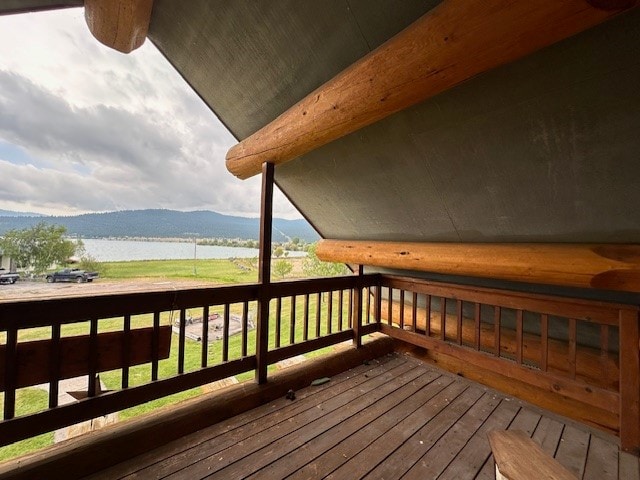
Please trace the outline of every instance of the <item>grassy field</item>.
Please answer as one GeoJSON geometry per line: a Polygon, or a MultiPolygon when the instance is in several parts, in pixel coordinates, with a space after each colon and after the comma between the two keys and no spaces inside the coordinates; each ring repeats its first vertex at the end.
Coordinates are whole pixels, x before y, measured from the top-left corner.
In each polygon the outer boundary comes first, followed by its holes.
{"type": "MultiPolygon", "coordinates": [[[[137,261],[108,263],[100,276],[107,281],[127,281],[143,279],[192,279],[220,284],[237,284],[257,281],[257,272],[252,261],[202,260],[196,265],[197,271],[194,277],[193,262],[177,261],[137,261]]],[[[120,421],[131,418],[172,403],[201,394],[203,389],[199,387],[119,412],[120,421]]],[[[38,388],[26,388],[18,391],[17,414],[22,415],[47,408],[48,398],[46,391],[38,388]]],[[[53,433],[4,447],[0,449],[0,460],[11,458],[53,443],[53,433]]],[[[159,361],[159,378],[167,378],[177,374],[178,340],[177,335],[173,334],[169,358],[159,361]]],[[[200,368],[202,344],[193,340],[185,339],[185,373],[200,368]]],[[[291,299],[284,299],[282,303],[281,326],[281,346],[288,345],[290,336],[290,321],[291,299]]],[[[151,381],[151,365],[142,365],[130,368],[129,378],[131,387],[151,381]]],[[[39,328],[20,331],[20,341],[34,340],[50,338],[51,328],[39,328]]],[[[298,297],[296,301],[295,342],[303,340],[303,297],[298,297]]],[[[208,365],[214,365],[222,362],[222,339],[208,344],[208,365]]],[[[118,370],[99,374],[107,389],[120,389],[122,373],[118,370]]],[[[89,334],[89,322],[63,325],[62,336],[85,335],[89,334]]],[[[315,338],[317,298],[313,294],[309,301],[309,338],[315,338]]],[[[99,332],[122,330],[123,318],[99,320],[99,332]]],[[[229,360],[241,357],[241,334],[229,337],[229,360]]],[[[152,314],[132,316],[131,328],[152,327],[152,314]]],[[[320,325],[321,335],[326,334],[328,327],[327,295],[321,298],[321,318],[320,325]]],[[[338,331],[338,294],[334,293],[332,327],[333,332],[338,331]]],[[[178,318],[179,312],[162,312],[160,324],[169,325],[178,318]]],[[[255,331],[248,331],[248,355],[255,353],[255,331]]],[[[271,321],[269,336],[270,349],[276,345],[274,320],[271,321]]],[[[343,319],[346,326],[348,296],[344,295],[343,319]]],[[[253,377],[253,371],[237,376],[239,382],[253,377]]],[[[230,306],[231,313],[241,314],[242,304],[230,306]]],[[[202,316],[202,309],[191,309],[188,314],[194,317],[202,316]]],[[[256,305],[254,301],[250,306],[250,317],[255,318],[256,305]]],[[[222,314],[222,307],[211,307],[211,312],[222,314]]],[[[275,319],[275,300],[271,305],[271,318],[275,319]]],[[[5,398],[0,394],[0,409],[5,398]]],[[[300,272],[299,265],[292,273],[300,272]]],[[[315,356],[321,352],[312,352],[315,356]]]]}
{"type": "Polygon", "coordinates": [[[104,264],[106,268],[100,277],[111,280],[127,280],[144,278],[165,279],[193,279],[221,284],[232,284],[256,282],[258,278],[257,269],[257,260],[245,259],[239,259],[234,261],[227,259],[206,259],[195,262],[195,275],[194,271],[194,262],[182,260],[140,261],[111,262],[104,264]]]}

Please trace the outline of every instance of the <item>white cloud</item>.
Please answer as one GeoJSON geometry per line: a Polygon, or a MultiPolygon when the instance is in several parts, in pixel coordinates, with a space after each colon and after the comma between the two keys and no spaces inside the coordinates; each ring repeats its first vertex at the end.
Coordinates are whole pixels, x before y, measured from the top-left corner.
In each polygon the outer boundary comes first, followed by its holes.
{"type": "MultiPolygon", "coordinates": [[[[259,210],[260,178],[241,182],[227,172],[224,163],[225,153],[236,141],[149,41],[130,55],[122,55],[103,46],[92,38],[84,22],[82,8],[52,12],[0,17],[0,208],[63,214],[137,208],[208,209],[229,214],[258,216],[259,210]],[[14,153],[19,150],[21,154],[19,160],[14,153]],[[13,147],[3,149],[3,143],[13,147]]],[[[281,193],[276,193],[274,215],[289,218],[301,218],[281,193]]]]}

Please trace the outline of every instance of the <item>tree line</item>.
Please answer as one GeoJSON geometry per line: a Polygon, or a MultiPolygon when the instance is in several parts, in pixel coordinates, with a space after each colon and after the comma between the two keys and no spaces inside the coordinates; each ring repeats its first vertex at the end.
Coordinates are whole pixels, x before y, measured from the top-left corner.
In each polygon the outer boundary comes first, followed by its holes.
{"type": "Polygon", "coordinates": [[[40,222],[29,228],[8,230],[0,240],[0,249],[4,255],[11,257],[14,261],[17,268],[21,269],[30,274],[40,275],[54,266],[68,264],[71,258],[76,256],[86,264],[96,262],[85,251],[84,246],[80,240],[72,241],[66,237],[67,227],[40,222]]]}

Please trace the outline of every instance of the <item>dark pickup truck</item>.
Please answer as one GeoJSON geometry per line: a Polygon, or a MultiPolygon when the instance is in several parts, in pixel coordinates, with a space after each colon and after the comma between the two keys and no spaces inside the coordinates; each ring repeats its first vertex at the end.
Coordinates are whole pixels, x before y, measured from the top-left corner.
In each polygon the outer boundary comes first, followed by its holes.
{"type": "Polygon", "coordinates": [[[14,284],[19,278],[19,274],[10,272],[7,272],[5,268],[0,268],[0,284],[14,284]]]}
{"type": "Polygon", "coordinates": [[[78,283],[91,282],[100,275],[96,272],[87,272],[83,270],[77,269],[63,269],[50,274],[46,276],[47,283],[64,282],[74,282],[78,283]]]}

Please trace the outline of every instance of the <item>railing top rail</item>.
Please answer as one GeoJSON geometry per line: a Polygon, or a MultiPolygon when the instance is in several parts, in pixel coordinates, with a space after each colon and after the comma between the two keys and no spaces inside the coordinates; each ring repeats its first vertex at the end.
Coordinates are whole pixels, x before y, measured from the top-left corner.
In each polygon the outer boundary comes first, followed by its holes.
{"type": "Polygon", "coordinates": [[[23,329],[84,321],[94,318],[107,318],[199,307],[206,305],[216,305],[258,300],[259,284],[204,287],[145,292],[112,293],[92,296],[24,300],[20,301],[0,303],[0,331],[15,328],[23,329]]]}
{"type": "Polygon", "coordinates": [[[436,282],[422,279],[390,275],[381,275],[381,286],[414,291],[419,293],[458,299],[460,300],[548,314],[613,325],[617,325],[619,321],[619,314],[620,310],[639,312],[638,306],[600,301],[590,300],[513,291],[498,290],[484,287],[468,286],[436,282]]]}
{"type": "Polygon", "coordinates": [[[324,292],[342,290],[353,288],[360,286],[364,287],[378,284],[379,274],[369,274],[360,276],[352,275],[339,277],[317,278],[290,281],[286,282],[276,282],[269,285],[269,296],[273,298],[324,292]]]}

